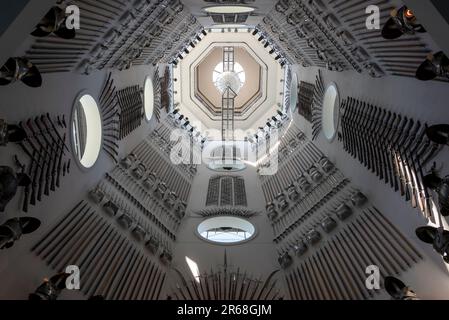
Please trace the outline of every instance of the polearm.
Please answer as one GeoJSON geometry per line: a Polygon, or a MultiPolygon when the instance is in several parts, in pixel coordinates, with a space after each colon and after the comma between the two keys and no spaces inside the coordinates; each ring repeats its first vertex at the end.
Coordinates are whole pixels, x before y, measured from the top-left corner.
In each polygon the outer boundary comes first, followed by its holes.
{"type": "MultiPolygon", "coordinates": [[[[37,192],[37,200],[40,201],[42,200],[42,193],[43,191],[45,195],[49,195],[50,191],[49,190],[49,182],[50,166],[47,165],[47,169],[44,173],[44,169],[45,165],[40,172],[39,177],[37,177],[37,172],[36,170],[36,175],[33,179],[33,183],[36,183],[36,179],[40,180],[39,181],[39,184],[37,192]],[[42,190],[44,181],[44,174],[46,180],[45,189],[44,191],[42,190]]],[[[28,127],[32,130],[33,135],[35,135],[33,128],[30,122],[31,121],[30,119],[27,123],[28,127]]],[[[41,154],[39,154],[38,160],[40,163],[41,159],[41,154]]],[[[46,150],[48,154],[48,143],[46,147],[45,148],[45,152],[46,150]]]]}
{"type": "Polygon", "coordinates": [[[394,174],[395,178],[395,191],[399,190],[402,197],[405,192],[403,184],[399,180],[399,185],[397,179],[401,180],[400,177],[400,173],[397,158],[395,153],[395,149],[403,131],[406,125],[408,120],[407,118],[403,118],[398,114],[399,121],[399,125],[393,129],[392,138],[389,143],[389,147],[388,149],[390,161],[393,165],[394,174]]]}
{"type": "Polygon", "coordinates": [[[391,160],[389,149],[396,127],[400,125],[402,118],[395,113],[388,111],[391,115],[392,119],[387,122],[386,125],[389,128],[384,137],[384,149],[385,147],[384,154],[385,160],[388,166],[388,172],[390,179],[390,185],[395,191],[399,190],[399,186],[397,181],[397,177],[395,173],[392,158],[391,160]]]}
{"type": "MultiPolygon", "coordinates": [[[[41,171],[42,174],[45,170],[45,165],[47,165],[47,169],[49,166],[44,160],[42,164],[41,163],[41,154],[39,151],[32,142],[30,137],[27,133],[27,137],[26,142],[31,146],[32,150],[32,152],[26,147],[24,143],[20,142],[18,144],[21,148],[24,153],[30,158],[31,162],[30,166],[36,165],[41,171]],[[37,160],[36,156],[38,156],[37,160]]],[[[49,180],[48,176],[46,176],[46,180],[45,189],[44,193],[47,195],[49,194],[49,180]]],[[[27,131],[23,126],[21,122],[20,121],[19,125],[26,133],[27,131]]],[[[27,209],[27,204],[25,205],[24,203],[24,209],[27,209]]],[[[30,172],[30,178],[33,172],[33,171],[30,172]]],[[[25,190],[29,192],[29,187],[25,190]]],[[[27,202],[29,201],[27,196],[27,202]]],[[[47,170],[48,173],[48,169],[47,170]]]]}
{"type": "Polygon", "coordinates": [[[107,80],[106,78],[105,84],[102,89],[99,95],[99,101],[102,102],[104,98],[106,92],[108,92],[113,82],[112,80],[111,82],[112,77],[112,73],[111,71],[108,75],[107,80]]]}
{"type": "Polygon", "coordinates": [[[412,166],[413,172],[415,172],[415,182],[416,196],[420,199],[419,204],[420,202],[420,210],[428,216],[428,211],[430,207],[430,202],[428,205],[428,199],[426,199],[425,188],[424,184],[423,184],[422,180],[424,176],[422,171],[422,167],[420,165],[420,160],[417,152],[425,142],[426,134],[426,125],[421,125],[420,131],[416,134],[416,138],[414,142],[414,147],[407,151],[407,158],[412,166]]]}
{"type": "MultiPolygon", "coordinates": [[[[24,198],[22,207],[22,211],[26,213],[28,212],[28,207],[30,192],[30,185],[29,185],[25,187],[24,194],[24,198]]],[[[28,173],[30,177],[33,171],[33,161],[32,161],[29,166],[28,173]]],[[[35,154],[35,152],[34,151],[33,154],[33,158],[35,154]]]]}
{"type": "Polygon", "coordinates": [[[35,132],[30,119],[27,121],[27,125],[39,146],[48,156],[48,163],[52,163],[50,168],[50,164],[48,164],[46,175],[50,175],[51,170],[51,179],[50,190],[55,191],[55,178],[56,174],[57,154],[57,148],[53,155],[47,150],[49,147],[55,151],[54,146],[48,141],[43,133],[44,132],[35,119],[35,123],[39,130],[42,134],[41,135],[44,141],[44,143],[41,142],[39,138],[39,133],[35,132]]]}
{"type": "MultiPolygon", "coordinates": [[[[45,117],[43,115],[35,119],[35,122],[41,132],[46,132],[50,138],[53,143],[52,145],[46,138],[45,134],[43,134],[44,139],[55,151],[54,168],[52,169],[54,173],[52,174],[56,175],[56,187],[60,187],[60,179],[62,168],[62,159],[65,154],[63,146],[61,146],[61,143],[58,143],[51,132],[44,121],[45,117]],[[39,124],[39,120],[43,124],[46,131],[43,131],[43,128],[39,124]]],[[[64,134],[64,144],[66,139],[66,134],[64,134]]]]}
{"type": "Polygon", "coordinates": [[[369,129],[370,133],[369,138],[369,147],[373,156],[373,162],[372,171],[382,180],[384,180],[383,167],[382,159],[381,159],[378,145],[376,140],[381,134],[380,130],[383,117],[385,114],[382,109],[375,106],[371,106],[374,110],[373,116],[372,123],[369,129]]]}
{"type": "Polygon", "coordinates": [[[410,191],[408,187],[407,180],[407,174],[405,170],[405,165],[403,161],[403,157],[401,151],[401,146],[403,146],[407,140],[409,133],[413,127],[414,121],[405,117],[407,124],[404,128],[400,134],[401,138],[396,142],[394,154],[395,154],[401,182],[402,190],[401,195],[405,197],[406,201],[410,201],[410,191]]]}
{"type": "Polygon", "coordinates": [[[119,233],[115,231],[112,226],[108,231],[107,235],[95,244],[95,245],[83,259],[79,266],[83,268],[83,274],[86,275],[83,281],[84,281],[85,291],[86,295],[91,296],[95,294],[103,294],[103,291],[98,289],[100,285],[103,281],[104,277],[108,275],[107,271],[113,270],[114,263],[116,255],[120,255],[123,243],[124,243],[124,238],[120,240],[119,233]],[[90,281],[89,281],[92,277],[94,278],[90,281]]]}
{"type": "MultiPolygon", "coordinates": [[[[65,148],[69,153],[71,152],[69,148],[67,146],[65,142],[62,138],[54,123],[51,118],[49,113],[47,113],[46,116],[47,119],[55,133],[57,137],[63,144],[63,145],[65,148]]],[[[41,118],[42,119],[44,119],[43,115],[41,118]]],[[[43,121],[43,122],[45,126],[45,121],[43,121]]]]}
{"type": "Polygon", "coordinates": [[[381,170],[382,165],[381,160],[379,156],[378,150],[376,149],[375,144],[373,140],[374,135],[379,133],[378,129],[380,126],[380,118],[382,114],[382,110],[376,106],[371,106],[372,112],[372,116],[371,123],[368,130],[372,133],[369,136],[370,139],[368,147],[372,156],[371,159],[371,171],[381,178],[383,180],[384,178],[382,168],[381,170]]]}
{"type": "Polygon", "coordinates": [[[385,139],[388,133],[389,133],[387,129],[389,128],[388,124],[393,114],[389,110],[388,112],[383,109],[379,108],[381,115],[378,121],[378,127],[377,125],[374,131],[380,133],[375,136],[374,146],[376,150],[378,155],[378,159],[380,162],[378,175],[384,180],[387,184],[392,183],[392,178],[391,173],[389,170],[389,166],[388,159],[384,151],[385,149],[384,145],[385,139]]]}
{"type": "MultiPolygon", "coordinates": [[[[28,150],[22,142],[18,143],[22,149],[28,156],[31,160],[31,168],[33,163],[35,164],[34,170],[30,172],[30,177],[33,181],[31,186],[32,190],[31,199],[32,204],[35,204],[36,194],[36,181],[39,170],[44,171],[45,165],[50,166],[45,157],[42,159],[43,154],[34,144],[31,140],[31,136],[27,133],[27,137],[26,142],[30,145],[32,149],[32,153],[28,150]],[[37,160],[36,158],[37,155],[37,160]]],[[[26,132],[28,132],[20,121],[19,127],[26,132]]],[[[23,209],[27,209],[27,205],[24,204],[23,209]]],[[[48,180],[45,189],[48,190],[48,180]]],[[[29,192],[29,188],[24,189],[29,192]]],[[[39,143],[41,141],[35,140],[39,143]]],[[[46,149],[44,151],[48,152],[46,149]]]]}
{"type": "Polygon", "coordinates": [[[369,111],[369,105],[364,102],[357,101],[359,112],[359,118],[356,124],[356,131],[358,144],[359,148],[358,147],[359,153],[359,159],[362,164],[369,170],[368,159],[369,157],[366,150],[366,141],[367,125],[369,117],[368,115],[369,111]]]}
{"type": "Polygon", "coordinates": [[[404,164],[404,170],[406,177],[406,183],[409,189],[409,194],[413,209],[418,206],[419,198],[415,192],[416,186],[415,186],[412,172],[411,163],[409,156],[409,152],[408,152],[411,148],[413,143],[415,143],[417,135],[421,126],[420,122],[418,121],[409,135],[408,139],[403,145],[399,145],[399,150],[401,158],[404,164]]]}
{"type": "MultiPolygon", "coordinates": [[[[32,148],[32,152],[29,152],[31,151],[23,144],[25,143],[19,142],[18,144],[25,153],[35,164],[39,166],[40,169],[43,169],[42,165],[40,163],[35,157],[36,156],[31,153],[36,153],[38,154],[40,153],[39,150],[30,139],[29,135],[25,141],[30,145],[31,149],[32,148]]],[[[26,131],[22,124],[20,122],[19,125],[22,129],[26,131]]],[[[48,163],[46,162],[44,163],[48,165],[48,163]]]]}
{"type": "Polygon", "coordinates": [[[355,101],[354,99],[350,97],[349,100],[348,110],[350,115],[349,122],[349,154],[355,158],[357,157],[356,148],[356,140],[354,130],[354,125],[352,124],[356,123],[356,117],[357,115],[355,101]]]}
{"type": "MultiPolygon", "coordinates": [[[[59,187],[60,187],[60,181],[62,169],[63,150],[63,148],[62,144],[59,144],[60,147],[59,152],[59,158],[58,160],[57,171],[56,186],[59,187]]],[[[64,133],[63,139],[66,140],[66,133],[64,133]]]]}

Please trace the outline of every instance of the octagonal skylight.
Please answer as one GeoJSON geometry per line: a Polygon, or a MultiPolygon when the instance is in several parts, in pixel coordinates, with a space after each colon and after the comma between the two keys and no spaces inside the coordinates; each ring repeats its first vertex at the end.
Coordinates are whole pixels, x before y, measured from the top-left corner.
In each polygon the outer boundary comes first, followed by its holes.
{"type": "Polygon", "coordinates": [[[222,93],[229,87],[236,93],[238,93],[245,83],[246,79],[246,75],[244,70],[242,66],[238,63],[234,63],[234,71],[224,71],[224,66],[223,61],[216,66],[213,72],[213,81],[216,88],[222,93]]]}

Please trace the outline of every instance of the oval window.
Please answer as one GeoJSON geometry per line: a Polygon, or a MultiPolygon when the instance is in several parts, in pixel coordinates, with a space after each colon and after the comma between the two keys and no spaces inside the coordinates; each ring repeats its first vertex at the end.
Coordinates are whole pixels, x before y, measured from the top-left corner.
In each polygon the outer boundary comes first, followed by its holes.
{"type": "Polygon", "coordinates": [[[292,112],[295,112],[297,108],[298,94],[298,79],[296,73],[293,73],[290,90],[290,107],[292,112]]]}
{"type": "Polygon", "coordinates": [[[79,165],[87,169],[93,167],[97,160],[101,149],[102,141],[102,123],[99,109],[95,100],[91,95],[83,94],[75,101],[72,116],[72,143],[76,159],[79,165]]]}
{"type": "Polygon", "coordinates": [[[248,221],[240,218],[226,216],[221,216],[208,219],[204,221],[198,226],[197,231],[201,238],[207,241],[219,244],[237,244],[251,240],[255,235],[255,226],[248,221]]]}
{"type": "Polygon", "coordinates": [[[208,165],[208,169],[218,172],[235,172],[244,170],[246,167],[245,163],[238,159],[231,160],[221,159],[211,159],[208,165]]]}
{"type": "Polygon", "coordinates": [[[339,116],[339,95],[338,90],[335,84],[331,84],[327,89],[325,93],[323,104],[322,117],[322,122],[323,132],[327,140],[332,142],[335,137],[338,128],[339,116]]]}
{"type": "Polygon", "coordinates": [[[154,91],[153,82],[150,76],[148,76],[145,81],[144,88],[144,105],[145,115],[148,122],[152,119],[154,108],[154,91]]]}

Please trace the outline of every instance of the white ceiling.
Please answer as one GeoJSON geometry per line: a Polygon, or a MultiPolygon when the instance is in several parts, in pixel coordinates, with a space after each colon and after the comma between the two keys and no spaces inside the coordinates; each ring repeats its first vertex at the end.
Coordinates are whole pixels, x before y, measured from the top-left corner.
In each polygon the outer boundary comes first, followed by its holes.
{"type": "MultiPolygon", "coordinates": [[[[260,23],[264,15],[268,14],[275,5],[275,1],[269,0],[255,0],[254,2],[248,1],[249,2],[242,1],[244,4],[241,5],[249,6],[257,8],[256,9],[246,22],[248,26],[255,26],[260,23]]],[[[209,27],[215,24],[211,18],[203,9],[207,7],[216,5],[216,3],[203,1],[193,0],[184,0],[183,4],[190,9],[191,13],[198,19],[199,23],[203,24],[205,27],[209,27]]]]}
{"type": "Polygon", "coordinates": [[[174,101],[180,109],[182,114],[189,118],[192,124],[198,128],[204,133],[209,130],[209,138],[213,140],[221,138],[221,117],[212,119],[209,112],[205,112],[201,105],[200,101],[195,99],[193,92],[195,82],[193,69],[197,63],[201,61],[204,55],[215,46],[231,45],[240,46],[245,46],[260,63],[266,66],[265,73],[262,80],[264,97],[260,102],[251,115],[243,119],[236,119],[235,125],[236,131],[236,139],[241,140],[248,135],[248,131],[255,132],[258,127],[265,125],[266,121],[274,115],[282,101],[284,71],[278,62],[274,60],[274,56],[269,54],[270,47],[264,48],[262,44],[258,41],[256,37],[246,30],[241,30],[237,33],[233,32],[223,32],[217,30],[210,33],[199,42],[194,49],[180,61],[174,69],[174,76],[177,80],[174,86],[175,95],[174,101]]]}

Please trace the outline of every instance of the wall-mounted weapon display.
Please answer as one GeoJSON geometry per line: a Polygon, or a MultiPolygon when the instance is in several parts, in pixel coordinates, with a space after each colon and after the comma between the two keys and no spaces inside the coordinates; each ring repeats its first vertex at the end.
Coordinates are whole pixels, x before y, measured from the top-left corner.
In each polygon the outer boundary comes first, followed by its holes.
{"type": "Polygon", "coordinates": [[[109,73],[105,83],[99,96],[100,108],[102,119],[102,130],[103,142],[102,146],[104,151],[117,163],[119,154],[119,147],[118,143],[120,139],[120,122],[121,114],[117,97],[117,93],[113,78],[112,77],[112,73],[109,73]]]}
{"type": "Polygon", "coordinates": [[[40,72],[36,66],[31,62],[27,59],[22,57],[16,57],[14,58],[9,58],[5,64],[0,68],[0,86],[5,86],[13,83],[19,81],[23,82],[26,85],[33,88],[41,87],[42,83],[42,78],[40,72]]]}
{"type": "MultiPolygon", "coordinates": [[[[278,174],[272,177],[261,177],[262,185],[267,201],[267,214],[272,224],[274,233],[274,241],[278,248],[278,263],[285,273],[287,288],[292,299],[371,299],[377,294],[363,286],[367,275],[362,271],[371,264],[379,265],[383,276],[398,275],[407,271],[422,260],[423,256],[391,222],[377,209],[369,204],[367,196],[353,186],[335,166],[312,142],[297,145],[290,152],[286,152],[284,162],[280,164],[278,174]],[[287,170],[288,174],[283,176],[283,163],[288,164],[293,160],[297,164],[287,170]],[[274,183],[271,192],[269,187],[270,182],[274,183]]],[[[421,135],[425,135],[425,127],[420,128],[421,135]]]]}
{"type": "Polygon", "coordinates": [[[250,218],[254,216],[260,215],[260,213],[243,207],[237,207],[231,206],[233,207],[224,207],[208,208],[195,213],[205,218],[211,217],[222,216],[234,216],[244,218],[250,218]]]}
{"type": "Polygon", "coordinates": [[[426,59],[419,67],[416,72],[416,78],[423,81],[427,81],[435,79],[440,77],[449,79],[449,58],[441,51],[436,53],[428,55],[426,59]]]}
{"type": "Polygon", "coordinates": [[[393,300],[418,300],[417,294],[408,286],[403,283],[400,279],[390,276],[389,276],[384,279],[384,285],[385,289],[389,295],[390,295],[393,300]]]}
{"type": "Polygon", "coordinates": [[[313,96],[312,111],[312,131],[313,129],[312,135],[313,141],[317,138],[322,128],[322,112],[325,94],[325,87],[321,71],[319,71],[315,83],[313,96]]]}
{"type": "Polygon", "coordinates": [[[44,279],[44,282],[37,288],[35,292],[29,295],[29,300],[36,301],[36,300],[41,301],[52,301],[57,300],[62,291],[66,288],[66,280],[70,275],[66,273],[60,273],[53,276],[49,279],[44,279]]]}
{"type": "Polygon", "coordinates": [[[431,141],[426,134],[428,126],[411,118],[401,115],[353,98],[349,96],[342,104],[341,131],[338,139],[343,142],[344,150],[357,159],[369,170],[376,174],[378,178],[391,186],[395,191],[399,191],[406,201],[410,201],[412,207],[417,208],[427,217],[432,217],[428,187],[423,184],[423,169],[438,153],[442,149],[439,145],[431,141]]]}
{"type": "MultiPolygon", "coordinates": [[[[317,157],[315,151],[310,151],[312,146],[308,144],[305,134],[299,130],[298,130],[296,126],[289,126],[291,127],[287,130],[283,128],[279,134],[281,137],[276,161],[278,161],[278,169],[277,174],[264,176],[258,175],[262,183],[262,189],[267,203],[272,201],[275,197],[293,182],[294,177],[296,177],[304,170],[305,161],[301,165],[299,158],[301,157],[300,152],[302,150],[308,150],[307,161],[310,161],[309,156],[317,157]]],[[[269,164],[272,159],[271,154],[258,164],[258,171],[260,174],[260,169],[269,164]]],[[[260,145],[262,138],[259,138],[255,148],[257,148],[256,152],[261,149],[261,145],[260,145]]],[[[262,152],[257,155],[261,158],[267,154],[262,152]]]]}
{"type": "MultiPolygon", "coordinates": [[[[174,145],[179,145],[179,141],[171,141],[171,134],[173,130],[180,129],[188,136],[188,139],[182,139],[181,143],[193,143],[192,154],[192,161],[188,161],[191,163],[199,163],[200,159],[200,152],[204,147],[204,146],[207,141],[207,137],[199,130],[190,123],[189,119],[180,113],[178,108],[172,111],[171,111],[162,123],[154,130],[150,136],[157,139],[157,146],[169,155],[174,145]]],[[[196,170],[196,165],[191,165],[186,168],[192,170],[196,170]]],[[[180,164],[182,168],[186,164],[180,164]]]]}
{"type": "MultiPolygon", "coordinates": [[[[317,217],[319,212],[321,212],[325,205],[330,203],[335,196],[343,192],[348,184],[348,180],[343,177],[339,172],[338,174],[328,176],[321,184],[311,188],[309,192],[305,192],[301,191],[301,196],[295,201],[286,201],[285,206],[278,202],[273,203],[277,208],[277,216],[271,220],[274,232],[274,242],[279,243],[286,240],[292,233],[296,238],[298,232],[303,229],[309,226],[305,223],[312,215],[315,220],[314,225],[309,228],[311,229],[316,226],[321,226],[322,222],[317,217]]],[[[320,219],[328,218],[329,214],[325,211],[320,219]]],[[[343,201],[341,201],[335,204],[335,211],[343,201]]]]}
{"type": "Polygon", "coordinates": [[[19,123],[19,127],[26,133],[27,137],[24,141],[17,144],[29,160],[26,174],[31,178],[31,183],[25,188],[24,193],[22,210],[28,213],[28,205],[35,205],[43,200],[43,195],[48,196],[61,186],[61,179],[70,173],[71,165],[70,150],[67,144],[66,134],[67,126],[65,120],[65,116],[57,116],[55,120],[48,112],[47,114],[35,117],[19,123]]]}
{"type": "Polygon", "coordinates": [[[61,7],[55,6],[46,14],[38,24],[35,29],[31,34],[36,37],[44,37],[48,36],[52,33],[58,37],[65,39],[72,39],[76,37],[76,32],[75,28],[67,28],[67,16],[65,12],[61,7]]]}
{"type": "Polygon", "coordinates": [[[122,200],[126,199],[129,202],[136,208],[135,212],[140,212],[171,240],[176,240],[176,232],[180,223],[179,219],[175,212],[175,203],[171,209],[165,200],[165,195],[157,197],[157,195],[161,193],[159,183],[150,189],[145,188],[143,185],[130,174],[121,168],[117,168],[111,172],[107,174],[106,179],[122,197],[122,200]]]}
{"type": "Polygon", "coordinates": [[[0,250],[11,248],[14,244],[17,241],[24,235],[33,233],[35,231],[39,228],[41,223],[38,219],[30,217],[22,217],[20,218],[14,218],[10,219],[0,226],[0,250]]]}
{"type": "Polygon", "coordinates": [[[173,85],[172,80],[171,69],[168,65],[165,69],[164,75],[161,82],[161,108],[165,109],[167,113],[168,112],[169,112],[172,101],[172,93],[171,95],[173,85]]]}
{"type": "Polygon", "coordinates": [[[209,181],[209,185],[208,189],[206,202],[206,206],[228,206],[247,207],[247,201],[245,185],[243,177],[237,176],[222,175],[212,176],[209,181]]]}
{"type": "Polygon", "coordinates": [[[23,187],[25,190],[29,188],[32,183],[30,176],[24,172],[25,168],[24,165],[20,164],[22,171],[17,173],[11,168],[6,166],[0,166],[0,212],[5,212],[6,208],[8,204],[14,197],[17,193],[18,187],[23,187]]]}
{"type": "Polygon", "coordinates": [[[402,8],[392,10],[391,14],[391,18],[386,22],[382,30],[382,36],[386,39],[390,40],[397,39],[404,35],[414,35],[417,33],[425,33],[426,31],[423,26],[419,24],[418,20],[411,9],[406,6],[400,7],[402,8]]]}
{"type": "Polygon", "coordinates": [[[183,44],[187,38],[194,38],[204,27],[184,7],[180,0],[165,0],[161,2],[156,0],[131,2],[122,0],[107,0],[100,2],[93,2],[89,0],[72,0],[69,5],[75,5],[82,11],[81,28],[75,31],[66,27],[65,6],[56,6],[50,9],[44,18],[38,24],[32,34],[36,37],[26,52],[26,57],[37,64],[42,73],[72,72],[77,71],[84,74],[90,74],[93,70],[114,69],[123,70],[128,69],[133,65],[155,65],[161,61],[168,63],[183,44]]]}
{"type": "Polygon", "coordinates": [[[308,252],[299,256],[300,262],[292,268],[286,270],[286,280],[291,298],[309,300],[351,300],[372,299],[379,291],[368,290],[365,285],[366,275],[364,271],[367,266],[374,264],[378,267],[382,277],[389,275],[399,275],[406,272],[416,264],[422,261],[423,257],[398,229],[381,213],[375,208],[369,208],[364,210],[331,234],[327,235],[328,239],[309,246],[308,252]]]}
{"type": "Polygon", "coordinates": [[[116,93],[118,101],[120,118],[119,116],[120,124],[120,130],[119,134],[120,140],[127,136],[141,125],[144,116],[143,105],[142,88],[137,85],[118,90],[116,93]]]}
{"type": "MultiPolygon", "coordinates": [[[[146,242],[144,239],[141,245],[131,234],[125,235],[120,227],[107,218],[100,215],[87,202],[81,201],[66,215],[52,226],[48,232],[30,249],[54,270],[60,270],[70,265],[77,265],[83,272],[80,280],[82,284],[81,291],[87,297],[100,295],[109,300],[144,299],[158,299],[158,289],[164,284],[161,280],[164,276],[166,271],[152,256],[142,244],[146,242]]],[[[164,254],[162,248],[159,254],[164,254]]]]}
{"type": "Polygon", "coordinates": [[[190,276],[186,277],[177,268],[173,269],[172,293],[170,295],[170,299],[179,300],[228,300],[239,301],[252,300],[254,301],[284,299],[278,284],[278,278],[279,269],[270,273],[265,280],[261,277],[257,278],[242,270],[229,265],[227,261],[227,256],[225,252],[224,264],[212,269],[208,272],[201,273],[194,277],[190,276]]]}
{"type": "Polygon", "coordinates": [[[17,143],[21,142],[26,139],[27,136],[25,131],[18,126],[19,125],[8,124],[4,119],[0,119],[0,146],[5,146],[9,143],[17,143]]]}
{"type": "MultiPolygon", "coordinates": [[[[288,193],[288,189],[292,184],[297,187],[309,190],[311,184],[307,177],[309,177],[309,170],[311,174],[315,174],[316,165],[324,155],[315,147],[314,143],[308,143],[304,140],[298,140],[302,139],[302,135],[296,140],[290,140],[298,142],[296,145],[289,145],[289,147],[281,147],[279,150],[282,160],[278,165],[278,170],[277,175],[261,177],[262,187],[267,203],[272,201],[282,193],[288,193]]],[[[296,197],[294,191],[290,189],[291,193],[288,197],[296,197]]]]}
{"type": "Polygon", "coordinates": [[[161,136],[165,134],[160,131],[152,133],[147,139],[137,146],[133,153],[146,168],[148,172],[152,172],[166,183],[168,188],[176,193],[182,201],[187,202],[191,189],[191,179],[197,174],[197,166],[190,164],[184,164],[173,166],[171,162],[168,150],[171,146],[166,144],[161,136]],[[155,139],[152,137],[160,137],[155,139]]]}
{"type": "Polygon", "coordinates": [[[154,108],[153,108],[157,121],[160,122],[161,116],[161,110],[163,109],[162,98],[162,86],[161,79],[159,75],[159,68],[156,68],[153,77],[153,86],[154,104],[154,108]]]}
{"type": "Polygon", "coordinates": [[[350,70],[360,73],[364,72],[375,78],[391,75],[416,78],[416,71],[424,58],[430,51],[437,52],[442,50],[429,42],[423,28],[412,11],[406,7],[396,9],[391,17],[391,9],[398,5],[392,1],[386,1],[379,4],[381,28],[385,26],[383,31],[376,29],[357,27],[365,24],[366,16],[356,14],[366,10],[366,3],[357,0],[337,1],[310,1],[304,2],[281,0],[276,3],[272,11],[264,17],[257,27],[260,34],[270,41],[277,44],[275,49],[283,54],[288,60],[304,67],[313,66],[335,71],[350,70]]]}
{"type": "Polygon", "coordinates": [[[314,99],[315,89],[315,84],[301,81],[299,85],[297,108],[300,115],[302,115],[307,121],[312,122],[312,112],[314,99]]]}

